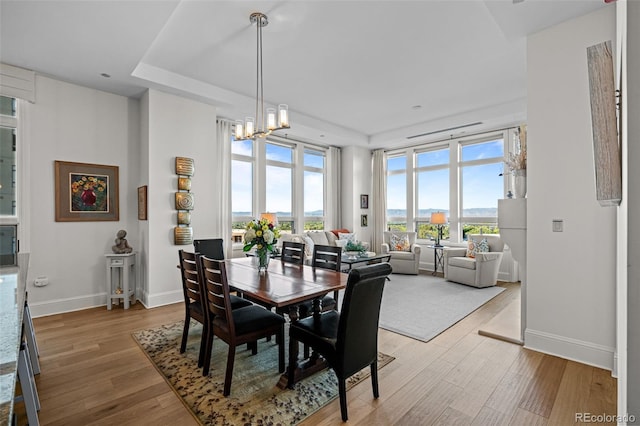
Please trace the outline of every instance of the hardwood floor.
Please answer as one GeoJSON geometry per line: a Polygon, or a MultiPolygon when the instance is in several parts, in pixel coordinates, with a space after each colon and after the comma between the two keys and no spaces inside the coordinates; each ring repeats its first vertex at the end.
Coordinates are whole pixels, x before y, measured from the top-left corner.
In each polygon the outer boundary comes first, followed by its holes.
{"type": "MultiPolygon", "coordinates": [[[[366,380],[348,392],[350,425],[575,425],[575,413],[616,414],[616,382],[608,371],[528,350],[513,344],[479,335],[478,329],[508,305],[518,294],[518,284],[502,284],[507,290],[430,342],[425,343],[380,329],[380,350],[397,358],[380,371],[380,399],[372,399],[370,380],[366,380]]],[[[119,306],[108,312],[104,307],[34,319],[40,353],[41,373],[36,380],[42,408],[39,415],[41,425],[148,425],[192,425],[197,423],[132,339],[130,332],[183,319],[183,304],[178,304],[146,310],[140,303],[125,311],[119,306]]],[[[337,399],[301,423],[306,426],[341,424],[339,404],[337,399]]],[[[23,406],[16,404],[19,425],[27,424],[23,406]]]]}

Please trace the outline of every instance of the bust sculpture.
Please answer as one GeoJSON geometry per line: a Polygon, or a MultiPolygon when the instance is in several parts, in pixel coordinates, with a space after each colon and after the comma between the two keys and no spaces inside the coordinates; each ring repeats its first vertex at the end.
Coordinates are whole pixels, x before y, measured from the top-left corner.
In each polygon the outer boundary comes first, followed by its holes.
{"type": "Polygon", "coordinates": [[[115,240],[115,244],[112,248],[113,253],[118,254],[127,254],[133,251],[132,247],[129,246],[127,241],[125,237],[126,237],[126,230],[119,230],[117,233],[117,237],[115,240]]]}

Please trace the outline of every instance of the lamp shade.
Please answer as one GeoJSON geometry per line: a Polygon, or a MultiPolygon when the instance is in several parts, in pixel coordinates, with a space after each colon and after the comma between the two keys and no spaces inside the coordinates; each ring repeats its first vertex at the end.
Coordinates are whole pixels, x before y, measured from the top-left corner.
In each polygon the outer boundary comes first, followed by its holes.
{"type": "Polygon", "coordinates": [[[277,226],[277,217],[275,213],[263,212],[265,213],[261,213],[260,219],[262,220],[266,220],[267,222],[271,223],[275,226],[277,226]]]}
{"type": "Polygon", "coordinates": [[[447,219],[445,213],[443,212],[432,212],[431,215],[430,219],[430,223],[436,225],[442,225],[447,223],[447,219]]]}

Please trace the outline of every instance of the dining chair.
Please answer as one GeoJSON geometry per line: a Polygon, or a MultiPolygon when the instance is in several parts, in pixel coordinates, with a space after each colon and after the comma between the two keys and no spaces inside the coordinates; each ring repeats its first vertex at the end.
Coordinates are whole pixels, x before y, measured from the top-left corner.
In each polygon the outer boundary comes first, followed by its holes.
{"type": "Polygon", "coordinates": [[[217,260],[224,260],[224,240],[221,238],[214,238],[212,239],[198,239],[193,241],[194,249],[197,254],[201,254],[209,258],[217,260]]]}
{"type": "Polygon", "coordinates": [[[228,345],[228,352],[223,395],[227,397],[230,393],[235,358],[236,346],[246,343],[253,343],[253,354],[257,353],[257,340],[264,337],[275,335],[278,347],[279,373],[285,372],[284,345],[284,328],[285,321],[283,317],[255,304],[237,309],[232,309],[225,262],[210,259],[205,256],[199,256],[200,270],[205,286],[205,295],[206,311],[210,324],[204,358],[203,375],[207,376],[209,372],[213,339],[216,335],[228,345]]]}
{"type": "Polygon", "coordinates": [[[305,256],[305,245],[304,243],[289,241],[283,241],[282,245],[281,256],[281,261],[283,262],[295,264],[302,265],[304,264],[305,256]]]}
{"type": "MultiPolygon", "coordinates": [[[[206,337],[208,329],[203,296],[203,287],[201,284],[195,253],[187,252],[181,249],[179,252],[180,265],[185,306],[185,315],[182,339],[180,349],[180,353],[185,353],[191,319],[200,322],[203,326],[198,362],[198,367],[202,367],[204,359],[204,352],[206,337]]],[[[251,305],[251,302],[233,295],[231,298],[232,309],[251,305]]]]}
{"type": "Polygon", "coordinates": [[[329,367],[333,369],[338,379],[339,395],[342,420],[348,421],[346,390],[346,379],[366,367],[370,367],[373,394],[375,399],[379,397],[377,367],[378,345],[378,327],[381,301],[385,282],[392,269],[388,263],[382,263],[361,267],[350,271],[345,291],[344,299],[340,313],[333,311],[324,312],[318,316],[313,316],[291,323],[289,330],[289,359],[288,386],[293,389],[295,376],[294,372],[298,361],[293,348],[300,342],[310,346],[327,361],[329,367]]]}

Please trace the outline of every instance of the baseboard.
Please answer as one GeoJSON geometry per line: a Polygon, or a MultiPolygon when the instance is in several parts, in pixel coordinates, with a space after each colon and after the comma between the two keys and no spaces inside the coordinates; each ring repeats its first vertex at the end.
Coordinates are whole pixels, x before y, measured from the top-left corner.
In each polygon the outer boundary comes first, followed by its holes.
{"type": "Polygon", "coordinates": [[[102,306],[106,306],[106,292],[97,294],[81,296],[70,298],[50,300],[45,302],[37,302],[29,301],[29,307],[33,318],[81,310],[102,306]]]}
{"type": "Polygon", "coordinates": [[[574,361],[612,371],[614,367],[614,358],[615,348],[596,344],[566,337],[543,332],[526,328],[524,338],[525,348],[574,361]]]}
{"type": "Polygon", "coordinates": [[[180,302],[184,302],[184,293],[180,290],[176,290],[178,291],[173,291],[149,295],[147,292],[143,292],[142,300],[145,307],[149,308],[153,308],[163,306],[180,302]]]}

